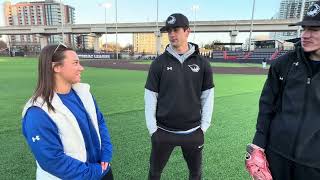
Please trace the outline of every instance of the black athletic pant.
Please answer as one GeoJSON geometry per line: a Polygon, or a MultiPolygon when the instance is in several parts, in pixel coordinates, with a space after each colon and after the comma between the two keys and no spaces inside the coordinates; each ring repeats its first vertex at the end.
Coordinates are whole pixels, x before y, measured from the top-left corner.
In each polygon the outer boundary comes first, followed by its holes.
{"type": "Polygon", "coordinates": [[[273,180],[320,180],[320,169],[310,167],[302,165],[285,158],[277,153],[274,152],[270,150],[266,150],[266,156],[269,163],[269,167],[273,178],[273,180]]]}
{"type": "Polygon", "coordinates": [[[186,160],[189,171],[189,180],[200,180],[201,178],[202,151],[204,142],[204,136],[202,131],[200,128],[195,131],[189,134],[176,134],[172,133],[159,129],[153,134],[151,138],[152,146],[150,158],[149,180],[159,180],[161,176],[162,171],[164,168],[173,150],[177,146],[181,147],[184,159],[186,160]]]}
{"type": "Polygon", "coordinates": [[[100,179],[102,180],[113,180],[113,175],[111,167],[108,172],[100,179]]]}

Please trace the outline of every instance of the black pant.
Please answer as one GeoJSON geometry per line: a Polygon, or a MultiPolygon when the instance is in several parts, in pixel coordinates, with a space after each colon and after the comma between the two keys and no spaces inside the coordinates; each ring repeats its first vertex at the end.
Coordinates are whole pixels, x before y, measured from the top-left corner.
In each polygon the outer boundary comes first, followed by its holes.
{"type": "Polygon", "coordinates": [[[266,150],[266,156],[269,163],[269,167],[273,178],[273,180],[320,180],[320,169],[310,167],[299,164],[288,159],[270,150],[266,150]]]}
{"type": "Polygon", "coordinates": [[[102,180],[113,180],[113,175],[111,167],[108,172],[100,179],[102,180]]]}
{"type": "Polygon", "coordinates": [[[159,180],[161,176],[162,171],[164,168],[173,150],[176,146],[180,146],[182,150],[183,156],[187,163],[189,171],[189,180],[197,180],[201,179],[202,152],[204,141],[204,136],[202,131],[200,128],[195,131],[189,134],[176,134],[172,133],[159,129],[152,135],[151,140],[152,144],[152,148],[151,152],[150,159],[149,180],[159,180]]]}

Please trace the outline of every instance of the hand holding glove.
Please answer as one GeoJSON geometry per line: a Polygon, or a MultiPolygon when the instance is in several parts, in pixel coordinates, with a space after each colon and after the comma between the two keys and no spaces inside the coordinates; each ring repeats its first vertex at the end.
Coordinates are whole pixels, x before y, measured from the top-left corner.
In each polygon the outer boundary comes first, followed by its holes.
{"type": "Polygon", "coordinates": [[[272,180],[272,178],[271,173],[269,169],[269,165],[267,161],[266,156],[263,149],[253,144],[249,144],[247,147],[247,150],[245,164],[247,170],[254,180],[272,180]]]}

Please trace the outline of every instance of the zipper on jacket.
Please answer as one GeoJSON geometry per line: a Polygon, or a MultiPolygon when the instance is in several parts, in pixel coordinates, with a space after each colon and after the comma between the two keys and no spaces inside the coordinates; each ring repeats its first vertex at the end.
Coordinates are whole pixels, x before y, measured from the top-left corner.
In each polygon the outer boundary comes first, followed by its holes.
{"type": "Polygon", "coordinates": [[[292,152],[292,156],[295,160],[296,156],[297,146],[298,142],[301,132],[301,128],[304,122],[304,118],[306,111],[306,106],[308,102],[308,100],[307,96],[311,82],[312,76],[312,70],[306,58],[302,49],[300,47],[297,52],[297,56],[299,60],[299,57],[301,60],[305,65],[307,69],[307,79],[305,87],[304,98],[305,99],[303,104],[302,111],[298,120],[299,121],[301,121],[298,124],[297,133],[296,133],[293,145],[292,152]]]}
{"type": "Polygon", "coordinates": [[[307,80],[307,84],[310,85],[311,83],[311,77],[308,77],[307,80]]]}
{"type": "Polygon", "coordinates": [[[295,137],[292,150],[292,156],[294,159],[296,158],[297,146],[300,136],[301,132],[301,128],[304,122],[304,117],[306,113],[306,108],[308,101],[307,95],[308,93],[311,82],[311,76],[309,76],[308,75],[307,80],[305,87],[304,99],[305,99],[302,109],[302,111],[299,119],[297,120],[301,121],[298,123],[297,134],[296,133],[295,137]]]}

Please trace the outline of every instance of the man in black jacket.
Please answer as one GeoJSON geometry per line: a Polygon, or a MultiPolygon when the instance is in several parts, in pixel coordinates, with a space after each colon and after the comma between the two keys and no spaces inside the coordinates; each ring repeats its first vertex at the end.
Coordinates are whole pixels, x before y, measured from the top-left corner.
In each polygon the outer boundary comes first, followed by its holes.
{"type": "MultiPolygon", "coordinates": [[[[257,122],[257,129],[253,140],[253,144],[249,145],[249,154],[247,158],[246,165],[249,172],[253,177],[258,178],[265,169],[261,166],[268,165],[274,180],[292,180],[297,179],[320,180],[320,76],[320,0],[310,7],[302,21],[295,24],[303,27],[303,31],[301,37],[301,42],[297,43],[294,51],[290,52],[279,58],[271,65],[267,79],[260,98],[258,119],[257,122]],[[252,163],[256,158],[254,152],[258,152],[265,154],[264,163],[256,162],[252,163]]],[[[265,174],[267,177],[267,170],[265,174]]]]}
{"type": "Polygon", "coordinates": [[[149,179],[156,180],[160,179],[162,171],[169,158],[172,151],[176,146],[180,146],[189,169],[189,178],[193,180],[201,179],[201,170],[202,152],[204,141],[204,132],[209,128],[213,109],[213,88],[212,71],[209,62],[199,55],[199,49],[197,45],[192,43],[187,42],[190,31],[188,18],[183,15],[175,13],[169,16],[166,21],[166,25],[159,30],[163,31],[167,31],[170,43],[163,54],[152,62],[145,87],[145,114],[147,127],[151,136],[152,147],[150,160],[149,179]]]}

